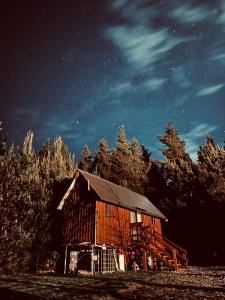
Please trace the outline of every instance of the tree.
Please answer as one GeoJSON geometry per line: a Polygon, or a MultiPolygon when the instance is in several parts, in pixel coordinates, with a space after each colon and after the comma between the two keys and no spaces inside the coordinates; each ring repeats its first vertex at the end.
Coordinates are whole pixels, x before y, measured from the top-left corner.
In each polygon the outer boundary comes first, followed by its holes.
{"type": "Polygon", "coordinates": [[[149,152],[149,150],[143,145],[141,145],[142,155],[141,153],[141,158],[144,162],[146,165],[150,165],[149,164],[151,160],[150,157],[151,159],[151,152],[149,152]]]}
{"type": "Polygon", "coordinates": [[[109,180],[111,176],[111,154],[109,148],[108,143],[106,139],[102,138],[99,142],[99,148],[97,152],[94,160],[94,164],[96,171],[96,173],[100,175],[103,178],[107,180],[109,180]]]}
{"type": "Polygon", "coordinates": [[[89,145],[85,145],[83,148],[81,158],[81,160],[79,164],[79,168],[85,171],[90,172],[92,169],[92,158],[91,151],[88,146],[89,145]]]}
{"type": "Polygon", "coordinates": [[[188,161],[190,160],[189,156],[185,151],[185,141],[181,140],[177,131],[173,126],[172,122],[169,122],[168,125],[165,130],[165,135],[161,135],[160,134],[159,139],[163,144],[167,146],[167,149],[165,149],[161,150],[163,155],[165,156],[168,161],[178,161],[182,159],[183,160],[188,161]]]}
{"type": "Polygon", "coordinates": [[[198,152],[198,163],[195,167],[195,179],[193,183],[193,196],[194,200],[190,209],[191,214],[192,212],[192,220],[195,230],[195,234],[192,238],[193,242],[192,249],[195,260],[202,264],[208,261],[212,264],[224,264],[225,244],[221,238],[219,232],[219,228],[224,228],[225,194],[225,150],[214,142],[212,138],[208,137],[203,146],[201,146],[198,152]],[[204,253],[200,250],[204,248],[204,253]]]}
{"type": "Polygon", "coordinates": [[[185,151],[185,142],[181,140],[177,131],[173,126],[173,125],[170,121],[165,131],[165,135],[159,136],[159,140],[168,148],[161,150],[163,155],[165,156],[165,160],[161,168],[163,175],[165,181],[167,186],[168,194],[170,194],[172,207],[181,207],[186,206],[189,201],[191,201],[192,194],[191,183],[194,177],[193,168],[193,164],[189,156],[185,151]]]}
{"type": "Polygon", "coordinates": [[[150,159],[147,163],[146,151],[143,155],[143,146],[141,146],[137,139],[133,139],[131,143],[130,142],[131,158],[131,163],[129,177],[129,187],[130,189],[139,193],[144,194],[147,181],[147,175],[150,165],[150,159]]]}
{"type": "Polygon", "coordinates": [[[116,148],[112,150],[112,175],[111,180],[115,183],[121,185],[128,188],[129,184],[128,183],[131,176],[131,153],[129,143],[128,143],[125,131],[124,126],[120,126],[119,129],[116,148]]]}
{"type": "Polygon", "coordinates": [[[0,120],[0,155],[4,155],[6,152],[6,138],[4,137],[3,136],[2,132],[3,128],[1,127],[2,123],[0,120]]]}

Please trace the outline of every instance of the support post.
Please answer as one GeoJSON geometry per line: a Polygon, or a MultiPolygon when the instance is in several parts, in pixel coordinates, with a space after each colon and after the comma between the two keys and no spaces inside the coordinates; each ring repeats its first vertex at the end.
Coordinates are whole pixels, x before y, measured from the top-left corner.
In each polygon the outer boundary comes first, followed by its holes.
{"type": "Polygon", "coordinates": [[[64,274],[66,274],[67,264],[67,260],[68,250],[68,246],[66,243],[65,252],[64,266],[64,274]]]}
{"type": "Polygon", "coordinates": [[[175,272],[176,271],[178,271],[177,256],[177,250],[175,249],[173,249],[172,252],[174,263],[175,272]]]}
{"type": "Polygon", "coordinates": [[[144,268],[144,272],[147,272],[147,254],[145,250],[143,252],[143,260],[144,268]]]}
{"type": "Polygon", "coordinates": [[[91,274],[94,275],[94,247],[92,244],[91,249],[91,274]]]}

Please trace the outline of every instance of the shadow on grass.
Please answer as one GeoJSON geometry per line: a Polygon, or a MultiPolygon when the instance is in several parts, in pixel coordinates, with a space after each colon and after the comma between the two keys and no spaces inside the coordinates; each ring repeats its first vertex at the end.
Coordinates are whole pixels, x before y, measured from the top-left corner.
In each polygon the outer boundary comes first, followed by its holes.
{"type": "Polygon", "coordinates": [[[157,280],[157,276],[161,277],[166,274],[156,273],[147,273],[142,274],[134,273],[126,274],[128,273],[115,273],[117,274],[107,275],[85,276],[81,275],[74,277],[38,275],[14,277],[8,278],[0,278],[0,299],[4,300],[15,299],[41,300],[48,299],[134,299],[134,294],[136,299],[145,299],[149,298],[153,299],[155,289],[163,291],[164,288],[174,293],[174,289],[179,293],[182,291],[191,291],[195,292],[200,291],[207,293],[219,292],[224,294],[225,290],[225,286],[217,287],[204,287],[192,284],[177,284],[175,280],[171,283],[159,283],[151,282],[151,279],[157,280]]]}
{"type": "Polygon", "coordinates": [[[21,299],[25,300],[42,300],[47,299],[39,296],[37,296],[32,295],[22,292],[13,290],[6,288],[0,288],[0,299],[5,300],[21,299]]]}

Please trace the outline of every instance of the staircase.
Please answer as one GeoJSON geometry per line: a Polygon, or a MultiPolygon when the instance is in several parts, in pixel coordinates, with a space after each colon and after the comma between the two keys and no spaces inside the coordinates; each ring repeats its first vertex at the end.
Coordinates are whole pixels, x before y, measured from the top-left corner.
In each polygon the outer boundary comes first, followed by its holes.
{"type": "Polygon", "coordinates": [[[130,224],[130,229],[132,245],[141,247],[145,253],[148,252],[152,254],[153,260],[153,265],[156,270],[159,262],[171,270],[178,271],[183,271],[187,270],[187,252],[182,248],[164,236],[157,233],[153,226],[152,228],[143,224],[143,222],[139,222],[130,224]]]}

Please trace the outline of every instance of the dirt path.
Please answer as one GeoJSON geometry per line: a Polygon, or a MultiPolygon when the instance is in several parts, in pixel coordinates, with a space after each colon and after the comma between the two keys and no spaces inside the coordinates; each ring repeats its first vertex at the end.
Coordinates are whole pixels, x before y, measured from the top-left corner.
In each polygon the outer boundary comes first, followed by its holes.
{"type": "Polygon", "coordinates": [[[225,299],[225,267],[205,268],[190,267],[189,272],[171,272],[167,271],[142,273],[117,273],[109,275],[103,275],[89,276],[79,275],[75,277],[50,275],[27,275],[14,277],[12,276],[0,276],[0,300],[17,299],[26,299],[30,300],[47,299],[105,299],[109,300],[116,299],[225,299]]]}

